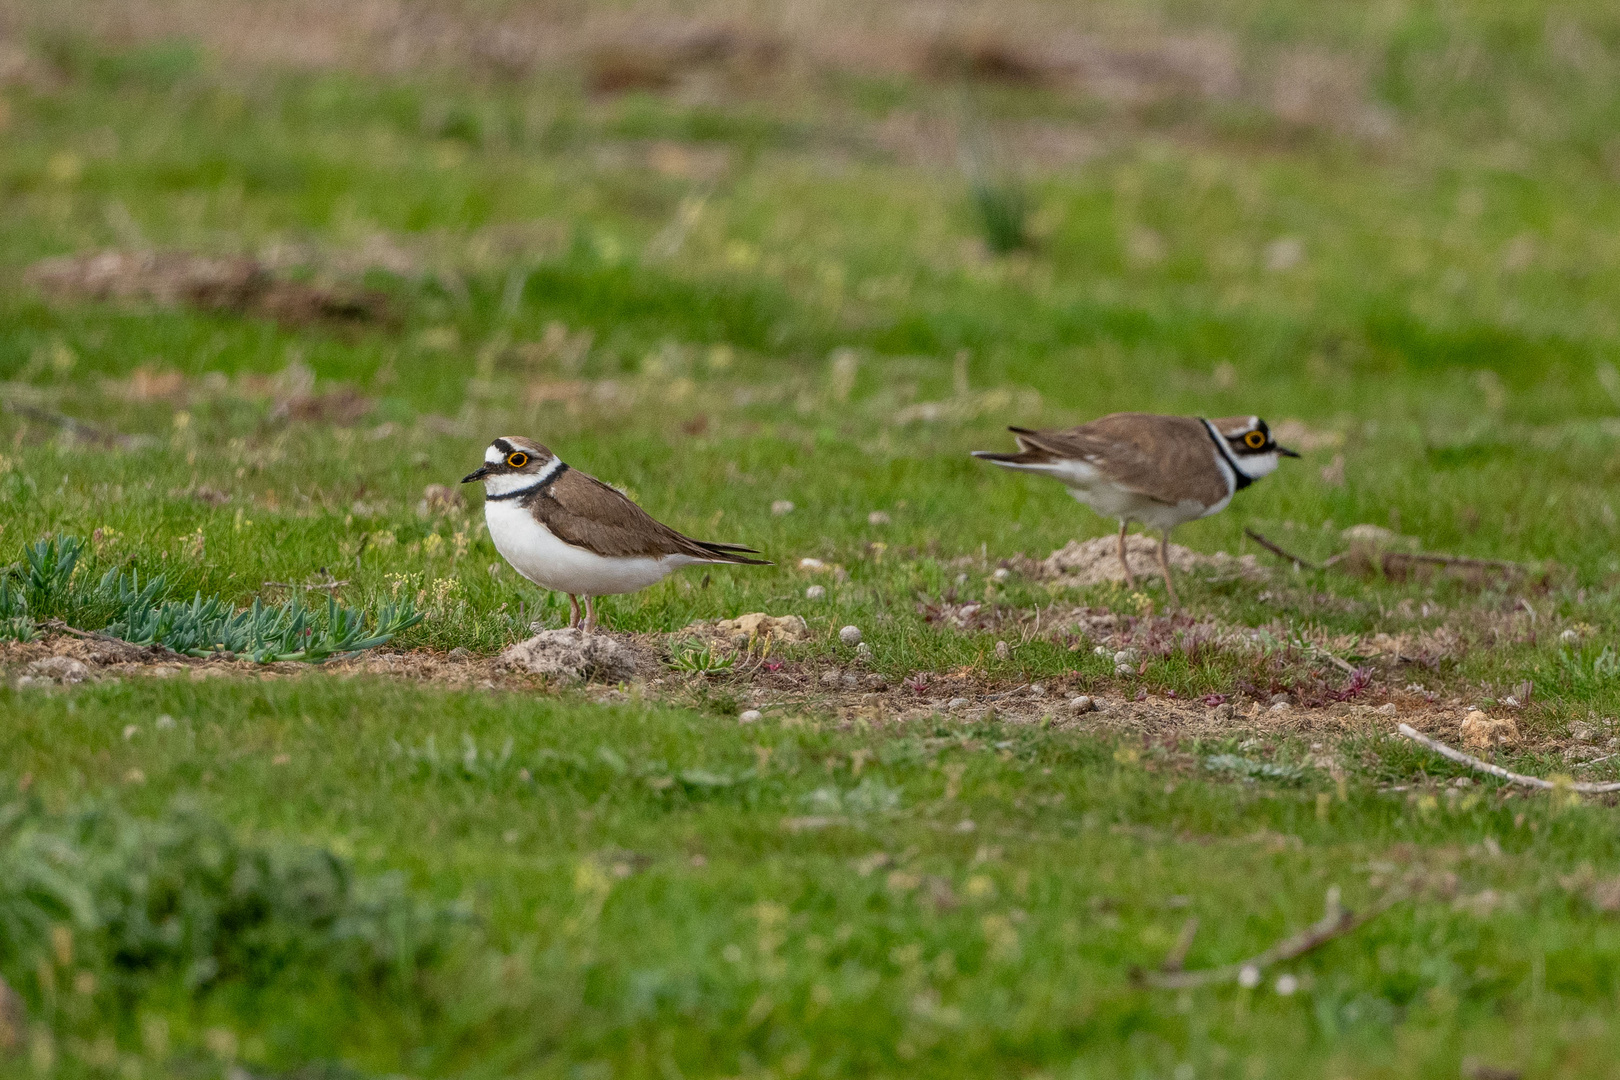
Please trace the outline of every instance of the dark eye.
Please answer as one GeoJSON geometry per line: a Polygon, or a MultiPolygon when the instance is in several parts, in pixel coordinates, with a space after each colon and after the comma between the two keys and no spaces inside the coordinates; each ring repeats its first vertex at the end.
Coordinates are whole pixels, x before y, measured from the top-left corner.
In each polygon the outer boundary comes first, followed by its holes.
{"type": "Polygon", "coordinates": [[[1265,446],[1267,440],[1265,435],[1259,431],[1250,431],[1244,437],[1244,442],[1247,447],[1258,450],[1265,446]]]}
{"type": "Polygon", "coordinates": [[[507,457],[506,462],[509,467],[516,469],[522,469],[529,461],[528,455],[522,452],[513,452],[507,457]]]}

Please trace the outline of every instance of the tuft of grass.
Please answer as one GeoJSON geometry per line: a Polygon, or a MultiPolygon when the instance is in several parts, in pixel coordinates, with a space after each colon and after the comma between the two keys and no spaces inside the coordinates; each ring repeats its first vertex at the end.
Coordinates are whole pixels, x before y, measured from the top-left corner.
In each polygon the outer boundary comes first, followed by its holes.
{"type": "Polygon", "coordinates": [[[1000,254],[1029,249],[1033,244],[1028,231],[1029,199],[1024,186],[1012,181],[978,180],[972,186],[971,197],[981,235],[990,251],[1000,254]]]}

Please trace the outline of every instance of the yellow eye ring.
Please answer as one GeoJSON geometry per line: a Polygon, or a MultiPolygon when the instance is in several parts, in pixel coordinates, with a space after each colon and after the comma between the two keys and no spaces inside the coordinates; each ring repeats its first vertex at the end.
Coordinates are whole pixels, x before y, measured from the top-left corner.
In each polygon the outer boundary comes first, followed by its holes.
{"type": "Polygon", "coordinates": [[[1258,450],[1264,447],[1267,440],[1265,435],[1259,431],[1250,431],[1244,437],[1244,442],[1247,447],[1258,450]]]}
{"type": "Polygon", "coordinates": [[[506,458],[506,464],[510,467],[516,469],[522,469],[529,461],[528,455],[522,452],[513,452],[506,458]]]}

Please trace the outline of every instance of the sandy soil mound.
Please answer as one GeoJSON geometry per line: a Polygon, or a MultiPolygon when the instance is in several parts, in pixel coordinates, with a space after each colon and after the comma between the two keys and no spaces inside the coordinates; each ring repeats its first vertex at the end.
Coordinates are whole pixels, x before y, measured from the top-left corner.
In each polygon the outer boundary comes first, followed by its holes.
{"type": "Polygon", "coordinates": [[[547,676],[570,682],[593,682],[618,683],[631,681],[642,675],[656,672],[661,666],[657,657],[620,638],[601,632],[587,634],[577,627],[544,631],[525,641],[509,647],[500,655],[500,663],[509,669],[547,676]]]}
{"type": "MultiPolygon", "coordinates": [[[[1077,586],[1086,586],[1126,579],[1117,554],[1117,536],[1105,536],[1083,541],[1071,541],[1063,548],[1054,552],[1038,564],[1038,575],[1046,579],[1077,586]]],[[[1185,573],[1212,570],[1218,573],[1245,576],[1260,576],[1263,572],[1253,555],[1234,556],[1223,552],[1208,555],[1171,543],[1168,558],[1173,571],[1185,573]]],[[[1159,577],[1158,540],[1136,533],[1127,537],[1127,557],[1133,572],[1146,577],[1159,577]]]]}

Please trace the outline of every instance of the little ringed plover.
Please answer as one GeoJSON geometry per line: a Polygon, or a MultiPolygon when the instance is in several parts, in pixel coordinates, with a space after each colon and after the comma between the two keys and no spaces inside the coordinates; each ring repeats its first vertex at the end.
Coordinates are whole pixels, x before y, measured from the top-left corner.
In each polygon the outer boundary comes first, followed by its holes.
{"type": "Polygon", "coordinates": [[[1170,530],[1182,523],[1214,514],[1225,508],[1235,493],[1276,469],[1281,457],[1298,457],[1297,452],[1278,446],[1265,423],[1257,415],[1216,419],[1118,412],[1069,429],[1040,431],[1011,427],[1020,448],[1018,453],[977,452],[973,455],[1012,469],[1050,476],[1062,482],[1074,497],[1102,515],[1120,520],[1119,555],[1128,583],[1134,588],[1136,582],[1126,559],[1126,528],[1133,521],[1160,530],[1159,561],[1171,602],[1178,605],[1167,557],[1170,530]]]}
{"type": "Polygon", "coordinates": [[[739,545],[696,541],[655,520],[622,493],[583,472],[570,468],[544,445],[522,437],[508,436],[495,439],[486,450],[483,465],[463,479],[463,483],[482,481],[486,496],[486,521],[495,548],[523,577],[545,588],[567,593],[570,601],[570,626],[580,625],[579,597],[585,597],[585,632],[595,629],[594,597],[636,591],[658,582],[679,567],[701,563],[770,565],[746,556],[757,551],[739,545]]]}

